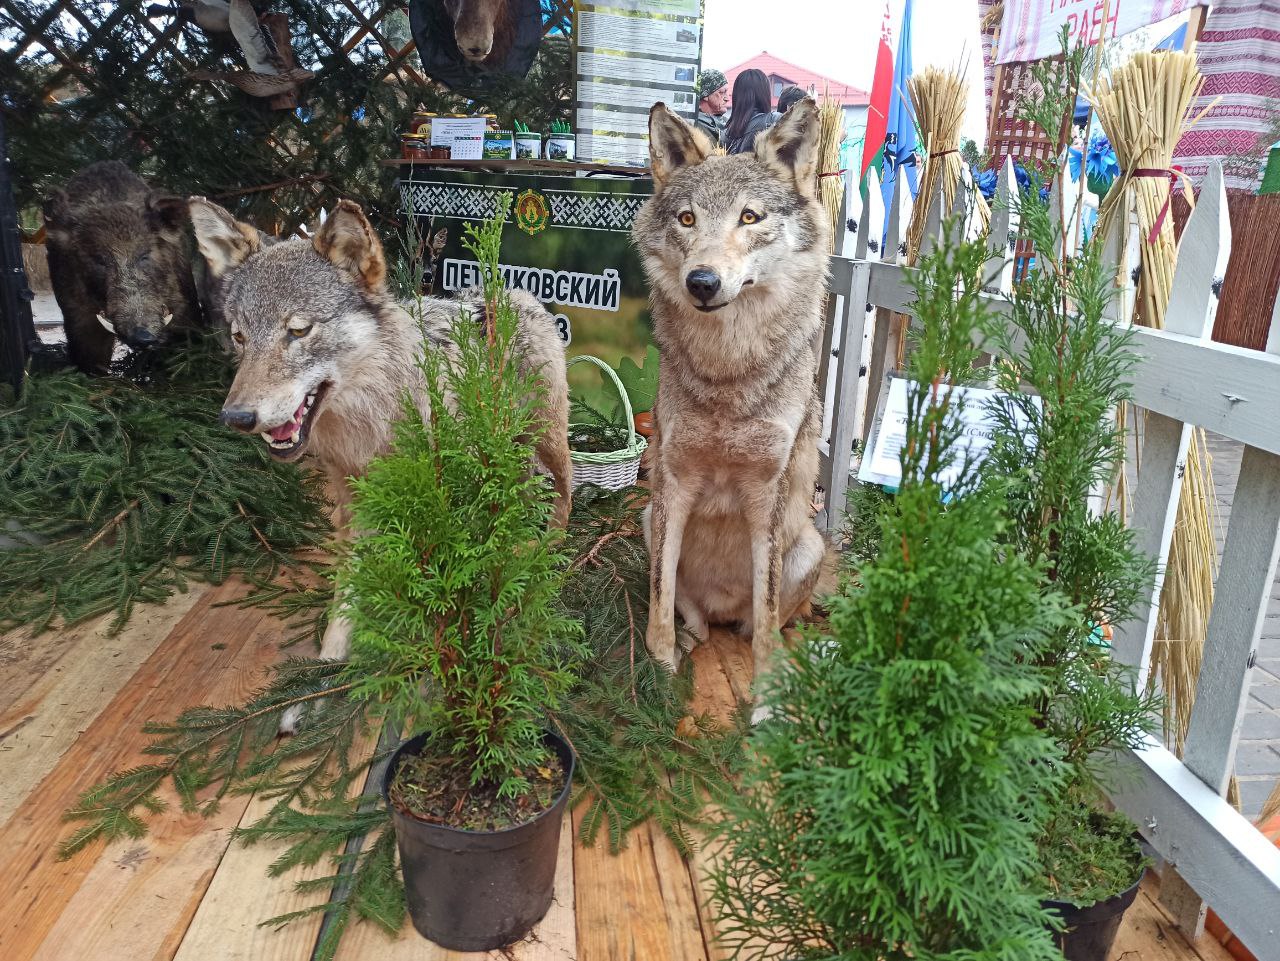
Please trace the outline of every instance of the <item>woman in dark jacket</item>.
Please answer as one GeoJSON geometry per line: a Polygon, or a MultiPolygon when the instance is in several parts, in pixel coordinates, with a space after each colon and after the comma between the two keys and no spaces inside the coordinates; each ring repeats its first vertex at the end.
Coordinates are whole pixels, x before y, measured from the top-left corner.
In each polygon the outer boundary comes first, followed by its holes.
{"type": "Polygon", "coordinates": [[[734,82],[731,105],[731,117],[722,141],[730,155],[752,151],[758,133],[771,127],[779,117],[771,111],[771,92],[768,77],[759,69],[748,69],[739,74],[734,82]]]}

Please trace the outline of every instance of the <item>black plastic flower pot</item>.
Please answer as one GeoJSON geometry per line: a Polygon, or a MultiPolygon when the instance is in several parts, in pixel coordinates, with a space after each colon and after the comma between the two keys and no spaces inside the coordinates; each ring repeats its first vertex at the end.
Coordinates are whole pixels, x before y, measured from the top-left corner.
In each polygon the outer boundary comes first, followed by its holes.
{"type": "Polygon", "coordinates": [[[383,780],[383,796],[391,812],[398,845],[409,913],[417,932],[444,948],[461,951],[483,951],[497,949],[523,938],[546,913],[551,903],[563,815],[571,792],[574,756],[566,741],[548,731],[546,744],[559,755],[567,775],[564,787],[553,805],[532,820],[507,829],[489,832],[462,830],[418,820],[397,810],[389,801],[389,790],[402,757],[420,754],[427,737],[422,734],[402,744],[389,761],[383,780]]]}
{"type": "Polygon", "coordinates": [[[1049,900],[1042,902],[1045,907],[1063,918],[1064,930],[1054,935],[1065,961],[1104,961],[1108,958],[1125,912],[1135,900],[1139,888],[1140,878],[1131,887],[1105,900],[1084,906],[1078,906],[1065,902],[1049,900]]]}

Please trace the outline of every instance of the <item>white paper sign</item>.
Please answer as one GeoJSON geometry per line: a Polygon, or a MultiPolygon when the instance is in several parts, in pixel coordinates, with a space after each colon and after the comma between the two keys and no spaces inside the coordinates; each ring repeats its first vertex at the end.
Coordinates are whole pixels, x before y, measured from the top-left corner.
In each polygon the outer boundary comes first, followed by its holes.
{"type": "Polygon", "coordinates": [[[1103,0],[1006,0],[1000,30],[996,63],[1033,61],[1061,53],[1059,35],[1064,25],[1070,30],[1070,43],[1096,44],[1101,38],[1112,39],[1202,5],[1208,5],[1206,0],[1109,0],[1109,4],[1103,0]]]}
{"type": "MultiPolygon", "coordinates": [[[[905,443],[908,414],[908,388],[916,386],[914,382],[904,378],[894,378],[889,381],[883,407],[884,413],[859,468],[858,481],[898,487],[901,482],[900,453],[905,443]]],[[[1009,396],[1002,391],[976,387],[952,387],[952,402],[960,411],[962,433],[954,449],[954,461],[939,479],[945,489],[955,481],[967,456],[979,464],[990,451],[996,426],[991,409],[991,404],[1009,396]]],[[[1025,418],[1018,407],[1013,410],[1021,428],[1026,426],[1025,418]]],[[[1038,409],[1041,400],[1034,396],[1031,400],[1038,409]]]]}
{"type": "Polygon", "coordinates": [[[432,119],[431,128],[431,146],[448,146],[451,150],[451,159],[460,160],[482,159],[483,134],[486,122],[484,117],[465,117],[461,118],[437,117],[432,119]]]}

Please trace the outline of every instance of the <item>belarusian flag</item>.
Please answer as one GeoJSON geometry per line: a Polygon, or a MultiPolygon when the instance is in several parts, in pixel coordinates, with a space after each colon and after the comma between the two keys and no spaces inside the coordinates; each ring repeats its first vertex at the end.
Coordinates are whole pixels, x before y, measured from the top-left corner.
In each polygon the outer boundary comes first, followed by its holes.
{"type": "Polygon", "coordinates": [[[887,123],[893,80],[893,56],[890,44],[890,14],[888,0],[886,0],[881,36],[876,59],[874,78],[868,108],[860,179],[865,178],[868,169],[873,165],[879,173],[882,167],[883,151],[887,130],[887,123]]]}

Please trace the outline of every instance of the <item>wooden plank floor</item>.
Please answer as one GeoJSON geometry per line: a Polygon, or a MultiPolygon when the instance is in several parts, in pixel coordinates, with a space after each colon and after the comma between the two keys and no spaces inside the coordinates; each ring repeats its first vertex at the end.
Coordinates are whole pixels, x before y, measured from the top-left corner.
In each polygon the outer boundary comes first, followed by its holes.
{"type": "MultiPolygon", "coordinates": [[[[55,845],[67,832],[59,817],[83,789],[110,772],[142,761],[142,724],[149,719],[170,719],[190,705],[233,702],[262,683],[267,666],[281,658],[282,625],[263,612],[214,605],[242,595],[243,584],[204,587],[139,613],[121,636],[107,637],[103,621],[35,638],[0,635],[0,958],[4,961],[172,961],[310,961],[319,921],[297,923],[279,931],[258,927],[258,921],[304,905],[285,880],[270,880],[264,872],[275,853],[270,845],[230,846],[228,830],[259,815],[261,803],[251,798],[229,799],[215,817],[183,816],[175,808],[153,821],[151,834],[136,842],[91,847],[66,863],[56,861],[55,845]]],[[[555,904],[531,937],[508,951],[491,953],[491,961],[710,961],[725,955],[717,948],[696,865],[687,864],[659,830],[638,829],[621,855],[575,845],[568,818],[562,838],[555,904]]],[[[1224,961],[1226,954],[1206,942],[1192,950],[1145,891],[1130,914],[1111,961],[1224,961]]],[[[751,674],[749,646],[725,634],[694,652],[698,710],[723,715],[747,692],[751,674]]],[[[396,940],[364,924],[349,931],[338,957],[343,961],[465,961],[485,957],[442,951],[417,936],[407,925],[396,940]]]]}

